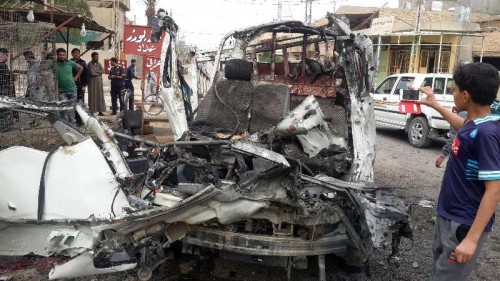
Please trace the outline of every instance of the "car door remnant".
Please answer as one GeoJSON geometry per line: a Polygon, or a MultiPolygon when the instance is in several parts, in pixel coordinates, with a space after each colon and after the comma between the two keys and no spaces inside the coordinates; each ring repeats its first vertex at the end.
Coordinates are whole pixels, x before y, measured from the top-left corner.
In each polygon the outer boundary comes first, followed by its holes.
{"type": "MultiPolygon", "coordinates": [[[[224,43],[230,36],[236,40],[232,57],[243,59],[251,42],[264,33],[300,34],[299,40],[282,43],[290,47],[333,41],[335,71],[311,84],[303,75],[296,81],[275,75],[272,83],[226,79],[219,73],[214,74],[211,90],[200,103],[200,114],[195,117],[190,130],[185,130],[185,115],[175,100],[177,82],[173,21],[163,13],[159,13],[161,31],[167,29],[171,32],[166,43],[172,50],[162,54],[163,70],[173,68],[168,77],[164,72],[163,93],[171,126],[178,128],[175,142],[162,144],[114,131],[90,114],[83,104],[73,105],[84,122],[87,134],[57,119],[62,105],[48,103],[41,106],[30,101],[1,96],[0,108],[19,110],[25,108],[49,115],[65,143],[48,152],[24,147],[13,147],[0,151],[0,255],[20,256],[32,253],[42,256],[63,255],[73,258],[53,268],[49,275],[50,279],[69,278],[128,270],[139,266],[142,273],[152,271],[165,257],[165,252],[175,241],[181,241],[186,252],[195,247],[209,248],[220,251],[221,255],[238,254],[282,258],[287,269],[307,267],[307,256],[319,256],[320,277],[325,275],[324,254],[336,254],[351,265],[364,266],[374,248],[391,246],[395,249],[401,235],[408,234],[408,218],[403,201],[384,190],[375,187],[373,180],[374,144],[375,138],[373,108],[369,92],[372,82],[373,62],[371,41],[365,36],[352,34],[345,23],[334,15],[329,15],[332,25],[325,29],[308,26],[296,21],[267,24],[233,32],[224,38],[215,63],[219,65],[224,43]],[[138,156],[126,154],[120,149],[123,142],[139,144],[147,149],[145,170],[133,174],[128,164],[138,156]],[[219,106],[226,116],[241,116],[223,126],[201,114],[206,106],[219,106]],[[267,91],[278,99],[275,103],[259,103],[256,97],[266,98],[267,91]],[[76,166],[85,171],[83,177],[70,171],[76,166]],[[260,116],[260,126],[252,126],[252,116],[260,116]],[[39,197],[42,184],[39,180],[42,174],[45,196],[39,197]],[[288,86],[276,86],[275,81],[287,82],[288,86]],[[274,104],[280,104],[278,110],[268,110],[274,104]],[[344,102],[336,104],[341,95],[345,96],[344,102]]],[[[271,50],[281,46],[273,42],[271,50]]]]}

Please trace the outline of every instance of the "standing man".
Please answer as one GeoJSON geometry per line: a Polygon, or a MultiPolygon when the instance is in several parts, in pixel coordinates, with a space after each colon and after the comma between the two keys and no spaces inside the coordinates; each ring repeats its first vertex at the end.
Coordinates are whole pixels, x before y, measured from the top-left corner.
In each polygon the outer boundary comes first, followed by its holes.
{"type": "Polygon", "coordinates": [[[130,110],[134,110],[134,87],[132,81],[134,79],[138,79],[140,80],[141,78],[136,76],[135,73],[135,69],[136,61],[137,60],[133,59],[131,60],[131,64],[127,69],[127,73],[125,83],[125,89],[131,90],[130,91],[129,104],[128,109],[130,110]]]}
{"type": "MultiPolygon", "coordinates": [[[[88,71],[86,62],[82,59],[81,58],[80,50],[76,48],[75,48],[71,51],[72,57],[71,61],[75,62],[83,68],[83,72],[82,73],[75,82],[77,91],[77,100],[83,102],[81,103],[85,103],[84,97],[86,88],[88,83],[88,71]]],[[[82,120],[78,114],[76,114],[76,121],[78,125],[82,125],[82,120]]],[[[75,76],[77,71],[73,69],[73,76],[75,76]]]]}
{"type": "Polygon", "coordinates": [[[103,112],[106,110],[103,89],[103,83],[102,76],[104,72],[104,69],[102,65],[99,61],[99,55],[96,51],[91,54],[92,60],[88,64],[89,77],[88,86],[88,102],[90,110],[93,113],[98,112],[99,116],[104,116],[103,112]]]}
{"type": "MultiPolygon", "coordinates": [[[[61,48],[56,50],[57,60],[55,65],[57,72],[58,84],[59,96],[59,100],[64,101],[77,101],[77,87],[75,81],[77,81],[83,72],[83,67],[76,63],[72,61],[67,59],[67,54],[65,49],[61,48]],[[73,71],[77,71],[75,75],[73,75],[73,71]]],[[[75,112],[76,111],[72,110],[66,113],[62,113],[62,116],[72,123],[76,123],[75,112]]]]}
{"type": "Polygon", "coordinates": [[[120,106],[120,110],[121,112],[124,108],[123,100],[121,96],[121,92],[123,88],[123,83],[125,79],[125,72],[122,66],[118,64],[118,59],[114,57],[110,59],[110,61],[112,66],[110,70],[110,73],[107,79],[111,80],[111,89],[112,111],[112,115],[116,115],[117,111],[117,100],[119,100],[120,106]]]}

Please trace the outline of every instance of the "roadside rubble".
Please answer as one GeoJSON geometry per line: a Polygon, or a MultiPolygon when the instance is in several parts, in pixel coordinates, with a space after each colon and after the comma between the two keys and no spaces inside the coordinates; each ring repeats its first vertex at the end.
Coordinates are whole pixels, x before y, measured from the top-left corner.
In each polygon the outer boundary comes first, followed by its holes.
{"type": "MultiPolygon", "coordinates": [[[[324,255],[334,254],[354,266],[364,266],[374,248],[387,247],[396,251],[400,236],[410,234],[404,202],[386,190],[375,188],[373,181],[375,129],[371,99],[369,95],[373,66],[371,41],[365,36],[352,34],[343,20],[330,14],[331,29],[319,29],[294,21],[268,24],[234,32],[224,38],[220,51],[229,37],[236,39],[234,51],[226,64],[226,73],[214,73],[210,90],[201,102],[193,122],[188,126],[176,74],[174,23],[168,16],[158,13],[159,27],[155,32],[169,31],[171,35],[164,37],[162,85],[160,89],[176,141],[171,143],[156,143],[133,136],[127,131],[111,129],[88,113],[85,106],[56,103],[39,104],[0,96],[0,107],[12,111],[29,109],[45,116],[59,135],[61,143],[47,151],[15,145],[0,151],[0,256],[21,256],[31,254],[42,256],[64,256],[70,259],[53,267],[49,274],[50,279],[71,278],[137,269],[142,281],[149,279],[154,269],[170,258],[168,248],[180,240],[185,253],[193,253],[200,247],[220,251],[221,255],[250,255],[271,257],[275,264],[288,268],[289,277],[293,268],[304,269],[310,256],[318,256],[320,280],[324,280],[324,255]],[[311,36],[312,40],[334,40],[336,56],[333,60],[337,70],[311,85],[299,79],[295,87],[281,83],[245,80],[250,75],[243,59],[250,42],[265,32],[284,32],[311,36]],[[324,96],[304,95],[297,106],[292,106],[292,97],[301,91],[312,90],[324,80],[334,80],[335,75],[339,75],[336,91],[345,93],[350,103],[335,105],[341,121],[326,117],[322,104],[327,97],[334,101],[335,93],[324,96]],[[59,112],[73,107],[83,119],[85,132],[59,119],[59,112]],[[272,103],[260,103],[268,92],[274,93],[272,103]],[[131,145],[138,145],[133,154],[126,151],[131,145]],[[242,71],[234,77],[229,69],[242,71]]],[[[220,52],[215,65],[220,62],[220,52]]]]}

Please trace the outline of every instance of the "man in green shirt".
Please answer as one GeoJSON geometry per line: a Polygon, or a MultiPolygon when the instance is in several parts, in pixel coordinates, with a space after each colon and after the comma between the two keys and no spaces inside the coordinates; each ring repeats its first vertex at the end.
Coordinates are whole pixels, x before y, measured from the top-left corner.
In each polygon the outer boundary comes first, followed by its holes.
{"type": "MultiPolygon", "coordinates": [[[[76,63],[72,61],[67,59],[67,54],[66,49],[60,48],[56,50],[57,57],[57,61],[55,65],[57,71],[58,83],[59,96],[59,100],[64,101],[77,101],[77,88],[75,82],[80,76],[83,71],[83,67],[76,63]],[[73,70],[76,70],[76,73],[73,77],[73,70]]],[[[76,122],[74,109],[72,111],[62,114],[62,116],[72,123],[76,122]]]]}

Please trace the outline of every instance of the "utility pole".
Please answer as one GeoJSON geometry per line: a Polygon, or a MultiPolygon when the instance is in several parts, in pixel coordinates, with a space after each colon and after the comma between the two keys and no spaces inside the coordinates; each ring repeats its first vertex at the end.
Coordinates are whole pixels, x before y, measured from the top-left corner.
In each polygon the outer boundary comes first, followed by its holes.
{"type": "Polygon", "coordinates": [[[420,34],[421,30],[421,18],[422,14],[425,9],[425,6],[426,0],[419,0],[417,7],[416,15],[416,19],[412,43],[410,57],[410,67],[409,71],[412,72],[418,72],[418,68],[417,70],[419,64],[417,60],[421,36],[420,34]]]}
{"type": "Polygon", "coordinates": [[[282,10],[283,4],[282,0],[278,0],[278,3],[277,8],[278,6],[277,15],[277,21],[282,21],[282,10]]]}
{"type": "Polygon", "coordinates": [[[303,0],[305,3],[305,23],[309,25],[312,23],[312,5],[313,1],[317,1],[315,0],[303,0]]]}

